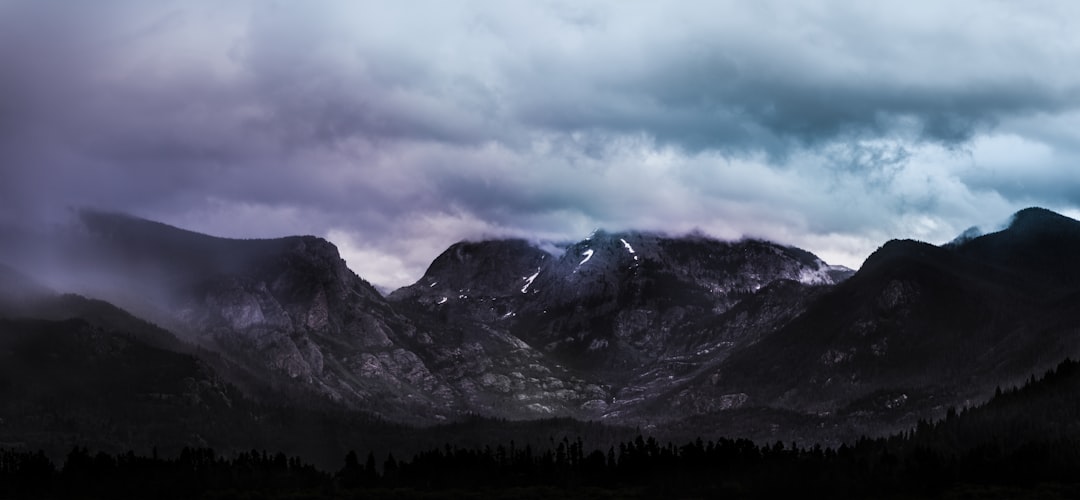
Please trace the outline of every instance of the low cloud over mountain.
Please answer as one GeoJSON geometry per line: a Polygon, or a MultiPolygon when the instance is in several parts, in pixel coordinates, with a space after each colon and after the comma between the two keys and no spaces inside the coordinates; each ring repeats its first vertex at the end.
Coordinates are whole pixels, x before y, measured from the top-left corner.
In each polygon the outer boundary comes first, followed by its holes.
{"type": "Polygon", "coordinates": [[[619,2],[465,3],[320,2],[311,4],[104,1],[81,6],[10,0],[0,9],[0,223],[53,218],[70,206],[92,206],[129,212],[215,234],[260,237],[305,233],[334,237],[352,268],[379,285],[394,287],[413,282],[436,254],[455,240],[488,236],[533,236],[575,241],[596,227],[684,232],[697,228],[718,237],[757,236],[807,248],[829,261],[856,267],[884,239],[907,236],[942,243],[973,223],[988,225],[1031,203],[1074,214],[1080,201],[1077,137],[1080,44],[1068,21],[1080,14],[1073,3],[889,2],[864,5],[845,2],[689,2],[660,6],[619,2]]]}

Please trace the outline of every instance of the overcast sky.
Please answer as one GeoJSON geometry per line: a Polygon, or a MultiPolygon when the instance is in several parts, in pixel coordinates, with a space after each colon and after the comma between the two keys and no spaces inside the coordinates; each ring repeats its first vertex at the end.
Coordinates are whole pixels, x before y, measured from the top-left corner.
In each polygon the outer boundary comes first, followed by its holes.
{"type": "Polygon", "coordinates": [[[1080,207],[1080,2],[914,1],[526,1],[65,2],[0,0],[0,222],[47,220],[81,205],[121,211],[216,235],[251,238],[313,233],[337,243],[350,267],[371,282],[391,288],[414,282],[437,254],[457,240],[502,236],[578,241],[595,228],[685,232],[696,229],[720,238],[762,237],[808,249],[830,262],[854,267],[889,238],[914,238],[941,244],[972,225],[993,226],[1025,206],[1040,205],[1076,217],[1080,207]]]}

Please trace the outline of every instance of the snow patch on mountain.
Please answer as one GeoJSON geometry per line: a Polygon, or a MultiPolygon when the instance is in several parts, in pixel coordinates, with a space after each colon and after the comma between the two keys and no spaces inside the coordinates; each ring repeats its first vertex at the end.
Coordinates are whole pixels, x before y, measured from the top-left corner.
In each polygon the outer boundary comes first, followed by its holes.
{"type": "Polygon", "coordinates": [[[521,293],[527,293],[528,288],[534,281],[540,273],[539,267],[536,272],[532,275],[528,277],[524,278],[527,281],[521,289],[521,293]]]}
{"type": "Polygon", "coordinates": [[[589,261],[594,254],[594,250],[590,249],[586,249],[582,254],[585,258],[579,263],[579,266],[584,264],[589,261]]]}
{"type": "Polygon", "coordinates": [[[639,260],[638,256],[637,256],[635,251],[631,245],[624,239],[620,238],[620,240],[629,253],[634,257],[632,258],[636,261],[639,260]]]}

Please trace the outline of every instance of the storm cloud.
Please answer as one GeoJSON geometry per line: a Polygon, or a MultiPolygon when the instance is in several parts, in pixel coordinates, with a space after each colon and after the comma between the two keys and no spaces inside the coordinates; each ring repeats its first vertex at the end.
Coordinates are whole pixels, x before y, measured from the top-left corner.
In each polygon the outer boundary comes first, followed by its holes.
{"type": "Polygon", "coordinates": [[[321,235],[338,244],[352,269],[377,284],[393,287],[415,281],[438,252],[459,239],[504,236],[552,240],[579,239],[595,228],[687,232],[696,229],[721,238],[763,237],[809,249],[829,261],[855,267],[884,240],[906,236],[941,243],[973,224],[993,225],[1024,206],[1036,205],[1080,215],[1080,36],[1075,35],[1076,2],[626,2],[620,1],[470,2],[45,2],[0,0],[0,224],[48,221],[81,206],[122,211],[213,234],[238,237],[269,237],[300,233],[321,235]]]}

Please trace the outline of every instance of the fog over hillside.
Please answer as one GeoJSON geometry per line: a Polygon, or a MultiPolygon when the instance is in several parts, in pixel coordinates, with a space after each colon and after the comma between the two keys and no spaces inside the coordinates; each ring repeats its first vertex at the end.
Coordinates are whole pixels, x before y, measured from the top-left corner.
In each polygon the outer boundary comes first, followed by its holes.
{"type": "Polygon", "coordinates": [[[413,283],[440,251],[457,241],[512,237],[576,242],[597,228],[685,233],[696,229],[718,238],[756,237],[804,248],[832,263],[855,268],[884,240],[903,237],[944,244],[970,225],[989,226],[1032,204],[1078,217],[1077,135],[1078,39],[1068,21],[1080,14],[1072,2],[879,2],[869,5],[833,0],[801,2],[689,2],[661,6],[601,0],[508,5],[495,1],[393,5],[373,1],[275,5],[257,1],[152,3],[110,0],[75,6],[16,0],[0,5],[0,110],[0,223],[55,220],[73,206],[124,212],[215,235],[248,238],[311,234],[335,241],[353,270],[387,290],[413,283]]]}

